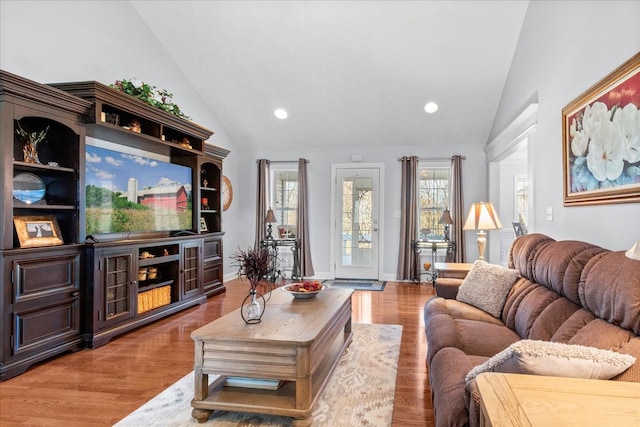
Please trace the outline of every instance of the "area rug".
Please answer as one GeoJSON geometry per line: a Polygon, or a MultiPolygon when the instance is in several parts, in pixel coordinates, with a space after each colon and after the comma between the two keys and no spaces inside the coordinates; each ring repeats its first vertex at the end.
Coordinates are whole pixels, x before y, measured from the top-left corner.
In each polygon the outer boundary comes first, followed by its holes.
{"type": "Polygon", "coordinates": [[[359,279],[337,279],[335,280],[324,280],[322,284],[338,287],[350,288],[356,290],[379,291],[383,291],[387,281],[382,281],[359,279]]]}
{"type": "MultiPolygon", "coordinates": [[[[384,427],[392,424],[394,396],[402,329],[401,325],[383,325],[353,324],[353,341],[343,354],[313,412],[313,426],[339,427],[368,426],[384,427]]],[[[250,427],[257,426],[278,427],[291,426],[292,418],[284,417],[221,411],[215,411],[206,423],[200,424],[191,416],[191,402],[194,390],[193,372],[191,372],[116,424],[115,427],[142,426],[188,426],[207,425],[225,427],[250,427]]],[[[213,381],[214,376],[210,375],[208,380],[213,381]]]]}

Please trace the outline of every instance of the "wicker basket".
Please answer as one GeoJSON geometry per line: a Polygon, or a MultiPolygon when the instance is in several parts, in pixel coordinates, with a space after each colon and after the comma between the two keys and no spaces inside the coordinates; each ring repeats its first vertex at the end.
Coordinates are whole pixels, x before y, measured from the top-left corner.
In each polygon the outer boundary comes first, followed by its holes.
{"type": "Polygon", "coordinates": [[[140,314],[171,303],[171,286],[168,285],[147,291],[141,292],[138,295],[138,314],[140,314]]]}

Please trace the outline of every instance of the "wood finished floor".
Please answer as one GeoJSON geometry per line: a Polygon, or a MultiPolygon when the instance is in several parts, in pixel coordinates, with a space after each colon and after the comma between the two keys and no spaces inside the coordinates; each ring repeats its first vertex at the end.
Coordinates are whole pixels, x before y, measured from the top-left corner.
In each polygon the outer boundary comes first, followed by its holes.
{"type": "MultiPolygon", "coordinates": [[[[97,426],[112,425],[120,420],[192,370],[194,345],[190,337],[191,331],[237,308],[246,294],[248,284],[235,281],[226,282],[227,292],[209,298],[207,303],[187,310],[115,338],[105,346],[62,355],[32,367],[23,374],[0,384],[0,425],[4,427],[24,425],[35,426],[97,426]]],[[[388,282],[383,292],[355,291],[353,298],[353,323],[401,324],[403,328],[393,418],[393,427],[420,426],[434,426],[434,421],[425,364],[426,347],[423,318],[423,304],[434,294],[431,284],[414,285],[410,283],[388,282]]]]}

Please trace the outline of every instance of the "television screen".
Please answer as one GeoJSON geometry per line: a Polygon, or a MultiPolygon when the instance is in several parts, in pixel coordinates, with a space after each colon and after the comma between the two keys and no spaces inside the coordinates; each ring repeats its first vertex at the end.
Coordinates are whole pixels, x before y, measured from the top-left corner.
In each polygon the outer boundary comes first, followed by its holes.
{"type": "Polygon", "coordinates": [[[190,168],[172,163],[158,155],[99,141],[100,146],[88,144],[92,140],[87,137],[86,156],[86,235],[114,233],[192,230],[192,172],[190,168]],[[106,149],[104,145],[114,149],[106,149]]]}

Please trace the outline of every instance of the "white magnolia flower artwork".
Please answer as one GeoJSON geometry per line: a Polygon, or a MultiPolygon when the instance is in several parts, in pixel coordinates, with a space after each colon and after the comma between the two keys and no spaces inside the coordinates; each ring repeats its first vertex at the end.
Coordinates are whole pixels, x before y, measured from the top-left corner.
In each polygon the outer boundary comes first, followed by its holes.
{"type": "Polygon", "coordinates": [[[567,118],[569,143],[570,191],[572,193],[605,189],[636,184],[640,184],[640,100],[640,71],[636,73],[615,88],[567,118]]]}

